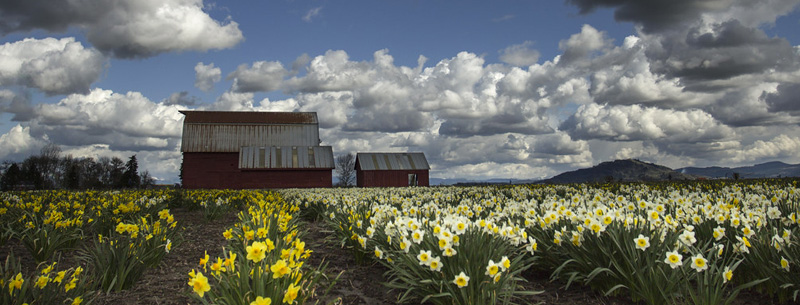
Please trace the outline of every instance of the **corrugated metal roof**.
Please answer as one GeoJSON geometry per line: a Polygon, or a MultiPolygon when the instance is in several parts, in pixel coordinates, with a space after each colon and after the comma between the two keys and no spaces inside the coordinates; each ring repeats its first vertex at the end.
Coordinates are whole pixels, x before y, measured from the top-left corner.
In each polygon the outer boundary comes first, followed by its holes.
{"type": "Polygon", "coordinates": [[[333,155],[331,146],[250,146],[239,149],[239,169],[279,169],[283,168],[290,169],[313,168],[320,169],[334,169],[334,164],[333,155]]]}
{"type": "Polygon", "coordinates": [[[318,124],[317,114],[314,112],[260,112],[228,111],[195,111],[183,110],[179,112],[185,115],[184,123],[205,123],[236,124],[318,124]]]}
{"type": "Polygon", "coordinates": [[[238,152],[240,147],[247,146],[315,146],[319,144],[319,131],[317,125],[300,125],[296,124],[282,125],[237,125],[215,124],[184,124],[181,149],[182,152],[238,152]]]}
{"type": "Polygon", "coordinates": [[[419,152],[410,152],[406,153],[357,153],[357,163],[361,170],[429,170],[430,167],[423,153],[419,152]]]}

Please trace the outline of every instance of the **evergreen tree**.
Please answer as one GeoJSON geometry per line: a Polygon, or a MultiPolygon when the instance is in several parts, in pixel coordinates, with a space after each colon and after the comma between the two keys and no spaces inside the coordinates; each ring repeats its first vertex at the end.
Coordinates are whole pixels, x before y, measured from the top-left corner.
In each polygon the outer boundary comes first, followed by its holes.
{"type": "Polygon", "coordinates": [[[14,189],[21,181],[21,172],[17,163],[12,163],[0,180],[0,190],[5,191],[9,191],[14,189]]]}
{"type": "Polygon", "coordinates": [[[129,158],[129,160],[125,166],[125,170],[122,175],[122,181],[123,187],[128,188],[138,188],[141,182],[140,177],[138,173],[138,162],[135,154],[129,158]]]}

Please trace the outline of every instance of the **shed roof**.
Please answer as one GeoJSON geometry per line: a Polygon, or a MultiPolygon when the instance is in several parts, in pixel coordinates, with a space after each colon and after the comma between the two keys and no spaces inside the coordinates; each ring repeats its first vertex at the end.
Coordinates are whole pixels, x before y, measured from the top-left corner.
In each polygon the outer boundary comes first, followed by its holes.
{"type": "Polygon", "coordinates": [[[423,153],[421,152],[406,152],[404,153],[357,153],[356,162],[356,168],[362,170],[429,170],[430,167],[423,153]]]}
{"type": "Polygon", "coordinates": [[[317,114],[314,112],[256,112],[234,111],[197,111],[183,110],[179,112],[185,115],[184,124],[190,123],[233,124],[318,124],[317,114]]]}
{"type": "Polygon", "coordinates": [[[334,169],[333,155],[331,146],[249,146],[243,147],[239,150],[239,169],[334,169]]]}

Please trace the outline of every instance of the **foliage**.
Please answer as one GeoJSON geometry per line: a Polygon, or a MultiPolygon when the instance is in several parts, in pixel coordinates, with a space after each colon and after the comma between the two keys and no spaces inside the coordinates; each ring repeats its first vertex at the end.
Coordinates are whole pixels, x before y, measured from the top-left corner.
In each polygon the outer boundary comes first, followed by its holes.
{"type": "Polygon", "coordinates": [[[222,233],[230,242],[230,250],[222,249],[222,256],[213,259],[206,253],[199,263],[202,270],[191,271],[188,284],[193,288],[194,296],[206,304],[250,304],[258,299],[268,299],[273,303],[304,304],[309,297],[314,295],[321,278],[324,274],[324,266],[310,271],[304,264],[311,254],[301,239],[302,232],[298,230],[298,220],[293,215],[299,211],[297,206],[284,202],[277,194],[249,193],[248,209],[239,213],[239,224],[222,233]]]}
{"type": "Polygon", "coordinates": [[[9,305],[20,304],[91,304],[90,279],[85,276],[81,267],[64,269],[57,268],[57,262],[44,262],[40,264],[33,274],[23,275],[19,261],[12,252],[6,259],[4,265],[0,266],[0,283],[3,288],[0,292],[0,303],[9,305]]]}
{"type": "Polygon", "coordinates": [[[106,292],[123,290],[132,287],[141,276],[146,269],[157,266],[174,245],[180,242],[174,217],[166,209],[161,211],[156,215],[147,215],[132,223],[119,222],[114,232],[109,232],[107,236],[100,234],[94,239],[91,247],[82,250],[81,257],[86,263],[101,290],[106,292]]]}

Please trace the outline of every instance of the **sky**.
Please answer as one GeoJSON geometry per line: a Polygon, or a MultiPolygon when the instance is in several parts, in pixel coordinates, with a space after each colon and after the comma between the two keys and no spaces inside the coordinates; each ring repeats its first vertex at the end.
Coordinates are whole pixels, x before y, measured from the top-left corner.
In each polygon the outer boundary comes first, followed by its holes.
{"type": "Polygon", "coordinates": [[[0,2],[0,160],[21,161],[52,142],[74,157],[137,157],[139,164],[161,183],[178,183],[183,110],[254,111],[317,111],[322,145],[332,145],[334,153],[423,151],[431,165],[431,177],[454,179],[539,179],[617,159],[635,158],[675,168],[690,166],[743,166],[771,161],[800,162],[800,0],[507,0],[485,1],[408,0],[402,1],[366,0],[333,1],[287,0],[221,1],[185,0],[30,0],[0,2]]]}

